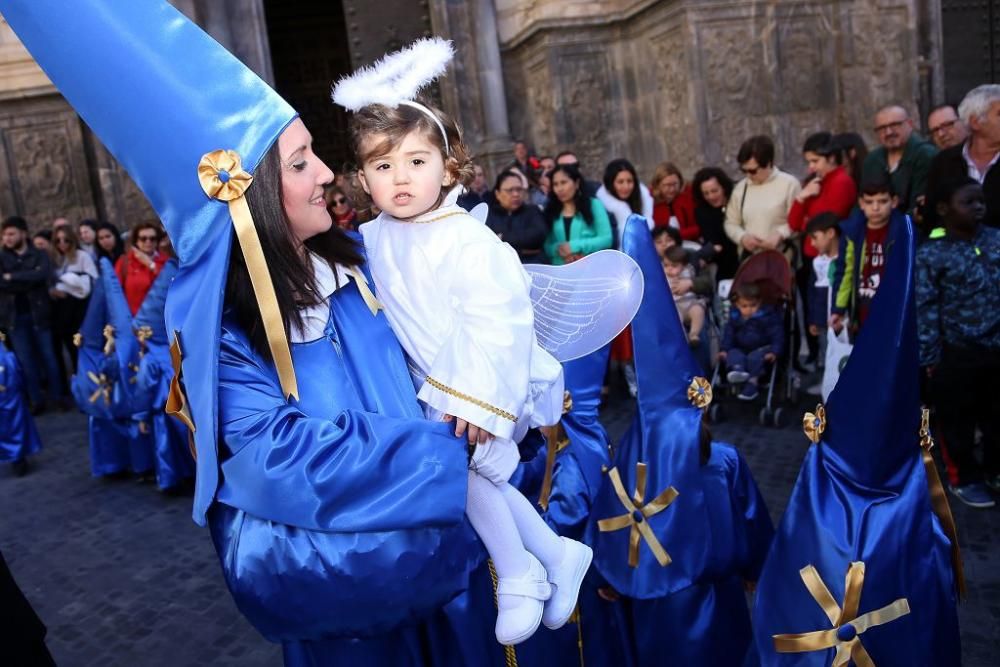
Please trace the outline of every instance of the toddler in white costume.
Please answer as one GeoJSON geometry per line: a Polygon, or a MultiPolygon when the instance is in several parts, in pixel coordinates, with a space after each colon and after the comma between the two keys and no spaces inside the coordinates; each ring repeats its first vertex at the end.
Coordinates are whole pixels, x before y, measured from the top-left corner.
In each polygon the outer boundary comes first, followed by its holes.
{"type": "Polygon", "coordinates": [[[556,424],[564,406],[561,364],[537,344],[529,292],[531,283],[515,252],[482,223],[454,204],[470,166],[457,126],[443,114],[413,100],[418,88],[442,73],[452,54],[450,43],[433,39],[423,41],[337,83],[333,100],[353,111],[352,138],[360,165],[359,180],[381,213],[375,220],[361,226],[369,266],[391,326],[409,357],[416,386],[428,418],[455,421],[457,434],[475,445],[469,467],[467,516],[491,556],[499,576],[496,636],[500,644],[518,644],[532,635],[541,623],[553,629],[565,624],[575,608],[579,588],[593,556],[589,546],[556,535],[524,496],[507,482],[519,462],[517,443],[529,428],[556,424]]]}

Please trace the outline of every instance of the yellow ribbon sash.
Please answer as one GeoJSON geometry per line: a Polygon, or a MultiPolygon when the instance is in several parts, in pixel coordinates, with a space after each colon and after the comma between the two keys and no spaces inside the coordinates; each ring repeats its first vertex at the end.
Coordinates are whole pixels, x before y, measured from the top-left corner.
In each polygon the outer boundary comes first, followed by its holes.
{"type": "Polygon", "coordinates": [[[931,452],[934,442],[930,432],[929,421],[929,409],[923,408],[919,435],[922,452],[922,459],[925,469],[932,510],[938,518],[951,543],[951,557],[956,589],[960,597],[964,598],[966,594],[966,584],[964,576],[964,569],[957,532],[957,528],[931,452]]]}
{"type": "Polygon", "coordinates": [[[644,502],[647,480],[647,467],[645,463],[636,463],[636,487],[633,498],[630,499],[622,483],[617,467],[611,469],[608,474],[616,494],[626,511],[626,514],[598,521],[598,527],[601,532],[610,532],[630,527],[628,564],[632,567],[638,567],[640,536],[644,539],[661,566],[668,566],[672,559],[657,539],[647,521],[651,517],[663,511],[675,500],[679,493],[674,487],[670,486],[649,503],[644,502]]]}
{"type": "MultiPolygon", "coordinates": [[[[546,463],[538,503],[543,511],[547,511],[551,493],[556,455],[571,443],[561,422],[554,426],[542,429],[545,434],[547,443],[546,463]]],[[[562,414],[566,414],[572,410],[573,403],[570,391],[564,391],[564,400],[562,414]]]]}
{"type": "MultiPolygon", "coordinates": [[[[515,647],[511,645],[505,645],[504,649],[505,667],[518,667],[517,655],[515,647]]],[[[487,562],[492,582],[493,595],[495,606],[498,606],[498,600],[497,591],[499,580],[493,561],[490,558],[487,562]]]]}
{"type": "Polygon", "coordinates": [[[831,667],[846,667],[851,660],[859,667],[876,667],[874,662],[860,641],[860,635],[870,628],[891,622],[911,612],[906,598],[901,598],[877,610],[858,616],[859,603],[865,576],[865,566],[863,562],[852,562],[847,574],[843,607],[839,607],[813,565],[808,565],[800,570],[800,575],[808,591],[823,610],[834,627],[830,629],[803,633],[773,635],[776,652],[782,653],[796,653],[818,651],[836,647],[836,653],[831,667]]]}
{"type": "Polygon", "coordinates": [[[371,289],[364,275],[356,266],[351,266],[349,275],[353,278],[362,297],[373,316],[377,315],[378,311],[384,309],[382,305],[377,299],[371,289]]]}
{"type": "Polygon", "coordinates": [[[171,381],[165,406],[165,413],[173,416],[183,423],[192,434],[196,431],[184,391],[181,386],[182,366],[182,352],[177,332],[175,332],[174,339],[170,347],[171,363],[174,373],[171,381]]]}
{"type": "Polygon", "coordinates": [[[217,150],[204,154],[198,167],[198,177],[203,190],[211,198],[227,202],[240,247],[243,254],[261,315],[269,346],[278,374],[284,397],[298,398],[297,384],[288,341],[271,278],[261,244],[244,194],[252,181],[252,176],[242,168],[240,156],[233,150],[217,150]]]}

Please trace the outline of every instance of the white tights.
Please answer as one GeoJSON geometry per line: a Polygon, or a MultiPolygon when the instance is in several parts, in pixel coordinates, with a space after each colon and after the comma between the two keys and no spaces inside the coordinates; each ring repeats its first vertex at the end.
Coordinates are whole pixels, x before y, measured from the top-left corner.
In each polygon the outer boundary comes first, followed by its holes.
{"type": "Polygon", "coordinates": [[[547,569],[561,564],[564,553],[564,545],[559,537],[544,521],[528,500],[516,489],[507,482],[496,484],[470,470],[468,480],[468,491],[466,513],[473,527],[486,547],[500,578],[521,577],[527,572],[530,562],[526,553],[531,552],[547,569]]]}

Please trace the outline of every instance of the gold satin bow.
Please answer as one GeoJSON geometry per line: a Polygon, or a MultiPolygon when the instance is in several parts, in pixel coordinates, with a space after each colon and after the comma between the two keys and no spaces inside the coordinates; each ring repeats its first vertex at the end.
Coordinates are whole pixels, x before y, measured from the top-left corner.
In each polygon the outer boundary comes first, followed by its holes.
{"type": "Polygon", "coordinates": [[[384,309],[382,305],[377,299],[371,289],[364,275],[356,266],[351,266],[348,274],[355,280],[358,290],[373,316],[377,315],[378,311],[384,309]]]}
{"type": "Polygon", "coordinates": [[[706,408],[711,403],[713,396],[712,387],[709,381],[703,377],[697,376],[692,379],[687,391],[687,399],[696,407],[702,409],[706,408]]]}
{"type": "Polygon", "coordinates": [[[283,395],[298,398],[297,384],[288,341],[273,285],[261,244],[244,194],[252,182],[252,176],[242,168],[240,155],[233,150],[217,150],[205,154],[198,165],[198,177],[203,190],[211,198],[227,202],[240,247],[243,254],[261,315],[269,347],[278,373],[283,395]]]}
{"type": "MultiPolygon", "coordinates": [[[[182,364],[182,353],[177,332],[175,332],[173,341],[170,347],[171,362],[173,373],[164,410],[166,414],[171,415],[181,421],[188,429],[191,434],[196,431],[185,394],[181,386],[182,364]]],[[[196,458],[193,446],[192,455],[196,458]]]]}
{"type": "Polygon", "coordinates": [[[910,613],[907,598],[901,598],[877,610],[857,616],[865,574],[864,562],[852,562],[847,572],[843,607],[839,607],[813,565],[808,565],[800,570],[800,575],[807,589],[825,613],[834,627],[830,629],[803,633],[773,635],[775,650],[780,653],[796,653],[818,651],[836,647],[836,653],[831,667],[846,667],[852,659],[858,667],[876,667],[874,662],[860,641],[860,636],[869,628],[888,623],[910,613]],[[853,627],[845,630],[846,625],[853,627]]]}
{"type": "Polygon", "coordinates": [[[94,403],[103,395],[104,402],[105,406],[109,406],[111,392],[113,388],[113,384],[105,374],[98,375],[93,372],[87,372],[87,377],[97,386],[96,390],[92,393],[88,399],[90,403],[94,403]]]}
{"type": "Polygon", "coordinates": [[[608,474],[616,494],[626,511],[626,514],[598,521],[598,527],[601,532],[608,532],[630,527],[628,564],[632,567],[638,567],[640,536],[645,540],[661,566],[666,566],[673,560],[657,539],[648,523],[648,519],[664,510],[675,500],[679,493],[674,487],[670,486],[649,503],[644,503],[647,479],[647,467],[645,463],[636,463],[636,487],[633,498],[629,498],[622,483],[617,467],[612,468],[608,474]]]}
{"type": "Polygon", "coordinates": [[[815,444],[819,444],[822,434],[824,433],[826,426],[825,408],[822,404],[818,404],[815,413],[805,413],[803,417],[803,429],[806,436],[809,440],[815,444]]]}
{"type": "Polygon", "coordinates": [[[919,433],[922,452],[922,460],[924,464],[932,510],[938,518],[951,543],[951,557],[956,589],[959,597],[964,598],[967,592],[963,564],[957,532],[957,528],[935,463],[931,451],[934,446],[934,442],[929,427],[929,412],[928,408],[922,408],[921,425],[919,433]]]}
{"type": "Polygon", "coordinates": [[[115,327],[109,324],[103,328],[102,333],[105,339],[105,345],[103,349],[104,356],[109,356],[114,352],[115,346],[115,327]]]}
{"type": "Polygon", "coordinates": [[[74,346],[78,348],[83,346],[83,339],[82,334],[78,332],[73,335],[73,342],[74,346]]]}

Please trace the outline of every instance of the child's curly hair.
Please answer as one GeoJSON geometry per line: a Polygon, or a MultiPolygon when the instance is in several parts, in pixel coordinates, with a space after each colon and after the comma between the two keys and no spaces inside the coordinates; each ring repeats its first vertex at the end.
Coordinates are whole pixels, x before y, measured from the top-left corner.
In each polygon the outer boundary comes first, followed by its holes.
{"type": "MultiPolygon", "coordinates": [[[[413,131],[419,131],[425,139],[440,150],[446,170],[456,184],[469,185],[474,177],[472,157],[462,139],[461,132],[456,123],[451,117],[424,100],[417,100],[435,114],[445,128],[450,152],[445,151],[444,139],[436,123],[422,111],[409,105],[401,104],[395,108],[377,104],[365,107],[352,116],[349,128],[351,142],[360,168],[370,160],[387,154],[397,146],[413,131]],[[375,145],[365,145],[366,140],[375,135],[383,135],[384,139],[375,145]]],[[[443,199],[449,187],[443,187],[439,201],[443,199]]]]}

